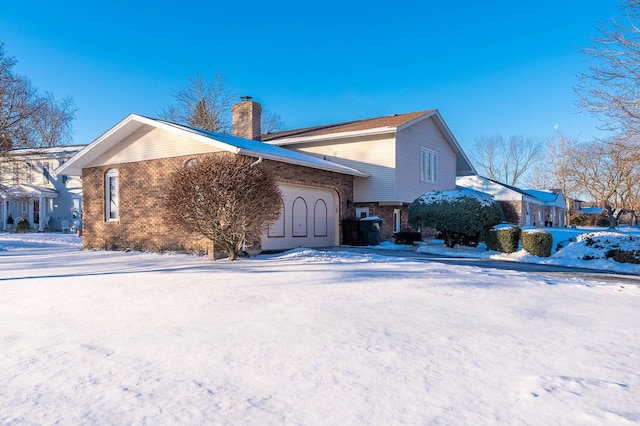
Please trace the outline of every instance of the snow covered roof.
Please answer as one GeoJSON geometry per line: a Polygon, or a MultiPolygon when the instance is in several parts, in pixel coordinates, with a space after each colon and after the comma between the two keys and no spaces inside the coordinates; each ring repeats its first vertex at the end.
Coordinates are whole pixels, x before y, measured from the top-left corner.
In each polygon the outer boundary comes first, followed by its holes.
{"type": "Polygon", "coordinates": [[[456,178],[456,183],[459,187],[472,188],[476,190],[486,192],[494,196],[495,200],[514,200],[514,197],[527,201],[534,201],[546,205],[556,205],[563,208],[567,206],[561,190],[545,190],[523,189],[497,181],[492,179],[477,175],[471,176],[464,176],[456,178]]]}
{"type": "Polygon", "coordinates": [[[55,155],[74,155],[88,145],[66,145],[64,146],[45,147],[39,148],[18,148],[12,149],[6,152],[7,155],[13,156],[36,155],[48,156],[55,155]]]}
{"type": "Polygon", "coordinates": [[[298,152],[261,142],[220,133],[207,131],[135,114],[131,114],[95,140],[83,150],[55,171],[61,175],[80,175],[83,168],[88,166],[95,159],[113,147],[122,140],[141,127],[145,125],[188,136],[216,148],[229,152],[256,157],[323,170],[362,177],[369,177],[367,173],[348,167],[298,152]]]}
{"type": "Polygon", "coordinates": [[[600,214],[604,212],[604,209],[596,207],[590,207],[586,208],[583,208],[577,211],[580,213],[590,215],[596,215],[600,214]]]}
{"type": "Polygon", "coordinates": [[[22,197],[37,198],[39,197],[56,198],[58,197],[58,191],[48,188],[30,185],[22,184],[18,184],[9,187],[3,188],[0,192],[0,197],[4,199],[8,199],[16,197],[22,197]]]}

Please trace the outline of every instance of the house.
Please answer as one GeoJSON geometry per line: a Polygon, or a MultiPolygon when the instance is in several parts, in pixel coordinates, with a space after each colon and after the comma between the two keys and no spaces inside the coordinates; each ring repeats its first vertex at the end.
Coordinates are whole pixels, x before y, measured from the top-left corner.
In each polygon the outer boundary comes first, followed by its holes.
{"type": "Polygon", "coordinates": [[[457,186],[472,189],[490,194],[502,207],[507,221],[522,226],[543,226],[566,227],[566,215],[567,207],[565,198],[561,190],[525,190],[477,175],[457,177],[457,186]]]}
{"type": "Polygon", "coordinates": [[[416,198],[430,191],[451,189],[455,188],[456,176],[475,174],[475,170],[440,114],[437,110],[422,111],[292,130],[262,135],[262,141],[321,158],[366,172],[370,176],[354,178],[353,202],[357,217],[376,216],[382,219],[382,239],[390,239],[394,233],[409,229],[408,218],[408,207],[416,198]]]}
{"type": "Polygon", "coordinates": [[[81,146],[65,146],[31,149],[15,149],[7,151],[0,159],[0,222],[2,230],[12,230],[20,219],[26,219],[34,230],[41,232],[47,230],[62,230],[62,228],[80,228],[82,213],[82,191],[80,178],[57,175],[54,171],[85,147],[81,146]],[[14,224],[9,223],[12,219],[14,224]]]}
{"type": "Polygon", "coordinates": [[[155,250],[170,249],[205,250],[208,242],[166,227],[161,214],[166,175],[174,169],[203,154],[225,152],[257,158],[273,171],[283,195],[281,217],[265,231],[259,249],[278,250],[299,247],[318,247],[339,245],[341,241],[341,223],[345,219],[368,215],[378,215],[392,224],[382,232],[388,237],[406,221],[407,204],[429,190],[454,188],[456,173],[473,173],[473,168],[436,110],[333,125],[264,135],[260,134],[261,105],[248,98],[233,106],[233,136],[202,130],[132,114],[107,131],[76,156],[58,169],[58,175],[82,175],[84,208],[83,226],[84,244],[86,248],[136,247],[155,250]]]}

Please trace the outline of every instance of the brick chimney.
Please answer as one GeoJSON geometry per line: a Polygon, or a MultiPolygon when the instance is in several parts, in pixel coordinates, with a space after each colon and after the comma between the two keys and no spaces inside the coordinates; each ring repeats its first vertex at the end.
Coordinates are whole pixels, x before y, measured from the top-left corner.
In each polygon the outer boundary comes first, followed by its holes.
{"type": "Polygon", "coordinates": [[[261,140],[261,115],[262,109],[260,104],[252,100],[252,97],[248,96],[243,96],[241,102],[233,105],[232,108],[232,135],[254,140],[261,140]]]}

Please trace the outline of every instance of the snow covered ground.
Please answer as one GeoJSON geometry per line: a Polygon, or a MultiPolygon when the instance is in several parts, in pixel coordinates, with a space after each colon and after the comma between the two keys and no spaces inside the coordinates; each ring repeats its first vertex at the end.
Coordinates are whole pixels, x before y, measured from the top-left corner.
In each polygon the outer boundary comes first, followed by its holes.
{"type": "Polygon", "coordinates": [[[79,237],[60,234],[0,235],[0,424],[416,424],[640,424],[640,286],[611,284],[409,260],[404,258],[331,251],[298,250],[237,261],[210,262],[196,256],[131,252],[82,251],[79,237]]]}

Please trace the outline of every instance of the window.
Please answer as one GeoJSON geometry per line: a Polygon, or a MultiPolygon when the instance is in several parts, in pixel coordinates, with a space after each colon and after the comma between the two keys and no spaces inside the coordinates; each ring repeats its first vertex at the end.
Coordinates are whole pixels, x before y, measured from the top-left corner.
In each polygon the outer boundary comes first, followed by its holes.
{"type": "Polygon", "coordinates": [[[394,209],[393,214],[393,224],[394,228],[393,232],[396,233],[400,232],[401,228],[401,210],[399,209],[394,209]]]}
{"type": "Polygon", "coordinates": [[[356,217],[360,219],[368,217],[370,214],[370,212],[368,207],[364,208],[357,208],[356,211],[356,217]]]}
{"type": "Polygon", "coordinates": [[[48,183],[50,178],[50,166],[49,162],[43,162],[42,165],[42,183],[48,183]]]}
{"type": "Polygon", "coordinates": [[[105,193],[106,221],[117,221],[119,218],[119,179],[118,170],[112,169],[105,174],[105,193]]]}
{"type": "Polygon", "coordinates": [[[26,177],[26,181],[28,184],[32,184],[33,182],[34,170],[35,168],[33,164],[31,163],[27,163],[26,166],[27,166],[26,177]]]}
{"type": "Polygon", "coordinates": [[[424,148],[420,148],[420,180],[423,182],[430,182],[435,183],[437,174],[437,152],[424,148]]]}

